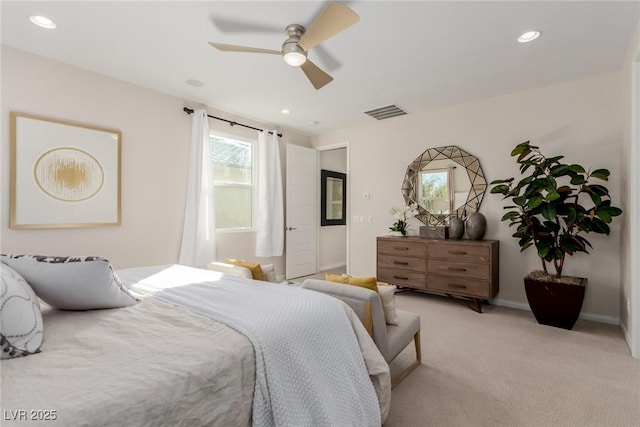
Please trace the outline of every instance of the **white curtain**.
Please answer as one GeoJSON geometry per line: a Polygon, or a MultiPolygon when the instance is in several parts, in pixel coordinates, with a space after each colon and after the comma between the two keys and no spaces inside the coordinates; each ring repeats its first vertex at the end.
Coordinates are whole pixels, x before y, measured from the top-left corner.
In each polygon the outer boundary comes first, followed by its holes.
{"type": "Polygon", "coordinates": [[[179,263],[184,265],[200,267],[216,260],[215,245],[215,220],[213,176],[209,132],[208,118],[205,110],[196,110],[193,114],[187,196],[181,249],[179,263]]]}
{"type": "Polygon", "coordinates": [[[282,256],[284,247],[284,217],[283,196],[279,149],[276,130],[271,133],[265,129],[258,134],[258,225],[256,243],[256,256],[263,257],[282,256]]]}

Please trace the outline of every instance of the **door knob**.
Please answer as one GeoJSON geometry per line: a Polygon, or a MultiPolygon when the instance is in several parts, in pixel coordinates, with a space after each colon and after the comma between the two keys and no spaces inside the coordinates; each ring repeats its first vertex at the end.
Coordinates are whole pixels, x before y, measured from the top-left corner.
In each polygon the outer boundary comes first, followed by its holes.
{"type": "Polygon", "coordinates": [[[295,227],[287,227],[288,232],[289,231],[296,230],[298,229],[295,227]]]}

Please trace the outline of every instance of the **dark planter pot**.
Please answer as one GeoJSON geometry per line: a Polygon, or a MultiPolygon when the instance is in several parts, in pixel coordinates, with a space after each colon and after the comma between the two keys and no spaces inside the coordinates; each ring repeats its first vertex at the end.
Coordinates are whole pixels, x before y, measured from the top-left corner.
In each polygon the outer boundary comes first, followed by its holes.
{"type": "Polygon", "coordinates": [[[568,284],[552,281],[536,279],[525,277],[524,281],[527,298],[531,309],[538,323],[555,327],[571,330],[578,318],[582,308],[587,282],[587,278],[578,278],[581,284],[568,284]]]}

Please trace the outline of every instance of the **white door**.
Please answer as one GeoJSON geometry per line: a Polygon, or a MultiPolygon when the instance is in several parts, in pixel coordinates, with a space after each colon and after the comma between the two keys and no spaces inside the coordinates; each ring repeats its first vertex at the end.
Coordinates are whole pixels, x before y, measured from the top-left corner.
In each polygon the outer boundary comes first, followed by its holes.
{"type": "Polygon", "coordinates": [[[317,193],[317,154],[316,150],[287,143],[286,156],[286,278],[290,279],[317,273],[317,254],[316,231],[318,198],[317,193]]]}

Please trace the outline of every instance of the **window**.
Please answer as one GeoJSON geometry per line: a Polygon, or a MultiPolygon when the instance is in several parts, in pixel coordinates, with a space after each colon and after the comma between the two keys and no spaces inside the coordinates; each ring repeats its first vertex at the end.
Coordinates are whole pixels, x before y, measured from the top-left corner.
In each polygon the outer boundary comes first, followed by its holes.
{"type": "Polygon", "coordinates": [[[254,208],[256,204],[256,169],[255,142],[240,140],[230,137],[211,134],[210,139],[213,166],[216,224],[216,229],[251,229],[254,223],[253,218],[254,208]]]}

